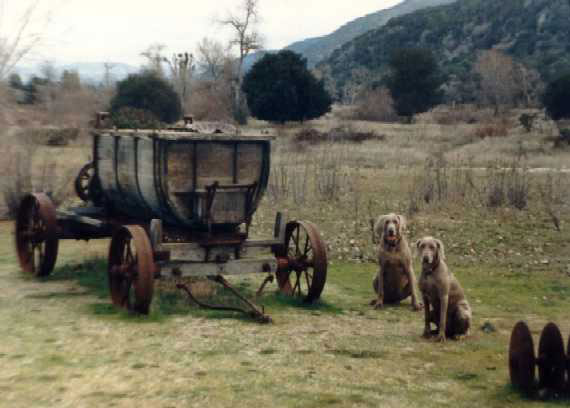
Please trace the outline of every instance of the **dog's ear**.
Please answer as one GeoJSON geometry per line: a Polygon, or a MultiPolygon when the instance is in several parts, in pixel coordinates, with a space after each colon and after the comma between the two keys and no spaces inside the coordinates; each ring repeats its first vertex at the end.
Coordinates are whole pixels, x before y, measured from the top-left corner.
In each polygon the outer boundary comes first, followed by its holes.
{"type": "Polygon", "coordinates": [[[381,215],[383,216],[379,216],[374,226],[374,232],[378,238],[382,236],[384,231],[384,227],[385,221],[387,216],[385,215],[381,215]]]}
{"type": "Polygon", "coordinates": [[[414,255],[417,256],[419,255],[420,251],[420,246],[423,240],[424,239],[419,239],[415,242],[414,247],[414,255]]]}
{"type": "Polygon", "coordinates": [[[401,215],[397,215],[398,221],[399,219],[400,231],[402,231],[402,232],[406,230],[407,226],[407,221],[405,217],[401,215]]]}
{"type": "Polygon", "coordinates": [[[438,252],[440,260],[445,260],[445,250],[444,245],[442,241],[438,239],[435,239],[436,244],[438,249],[438,252]]]}

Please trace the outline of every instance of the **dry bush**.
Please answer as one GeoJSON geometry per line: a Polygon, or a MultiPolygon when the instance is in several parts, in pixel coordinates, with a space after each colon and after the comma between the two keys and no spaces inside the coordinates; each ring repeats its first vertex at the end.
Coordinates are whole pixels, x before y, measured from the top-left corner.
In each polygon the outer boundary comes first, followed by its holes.
{"type": "Polygon", "coordinates": [[[480,139],[501,137],[505,137],[509,135],[509,131],[513,126],[510,120],[506,116],[489,123],[480,125],[475,129],[473,131],[473,136],[480,139]]]}
{"type": "Polygon", "coordinates": [[[40,147],[32,141],[32,135],[20,134],[11,144],[5,143],[1,153],[8,159],[1,163],[2,173],[6,175],[2,181],[1,189],[8,216],[14,217],[23,196],[31,192],[46,192],[51,198],[55,205],[59,205],[72,195],[71,182],[74,175],[64,172],[58,172],[54,155],[45,154],[40,158],[40,147]]]}
{"type": "Polygon", "coordinates": [[[427,159],[426,163],[413,178],[408,192],[407,203],[408,214],[418,213],[424,205],[435,205],[442,206],[451,204],[472,205],[476,203],[489,208],[496,208],[506,206],[522,210],[528,207],[531,196],[531,187],[530,175],[524,158],[521,153],[510,162],[499,161],[487,167],[483,176],[476,177],[472,164],[459,162],[450,163],[445,159],[443,154],[439,153],[427,159]]]}
{"type": "Polygon", "coordinates": [[[562,229],[562,225],[561,221],[563,208],[568,206],[570,202],[570,186],[568,174],[560,173],[554,174],[550,173],[546,175],[543,181],[538,183],[538,193],[543,206],[546,213],[552,222],[556,230],[560,232],[562,229]]]}
{"type": "Polygon", "coordinates": [[[443,105],[439,106],[428,112],[416,115],[414,119],[415,123],[426,123],[444,125],[471,124],[486,122],[492,119],[494,113],[489,109],[481,109],[474,105],[466,104],[461,105],[447,106],[443,105]]]}
{"type": "Polygon", "coordinates": [[[331,143],[319,146],[309,152],[299,152],[293,155],[288,152],[281,152],[274,154],[267,191],[269,198],[273,201],[291,200],[296,204],[301,204],[328,201],[336,201],[351,191],[353,184],[351,180],[353,176],[352,171],[344,165],[351,152],[348,144],[342,145],[331,143]]]}
{"type": "Polygon", "coordinates": [[[352,109],[351,116],[352,119],[360,120],[384,122],[397,122],[399,119],[394,107],[394,102],[389,90],[385,88],[380,88],[378,89],[365,91],[357,99],[356,106],[352,109]]]}
{"type": "Polygon", "coordinates": [[[423,167],[414,176],[408,192],[407,203],[407,210],[410,215],[419,212],[424,205],[433,205],[464,204],[473,202],[474,196],[475,177],[471,163],[456,162],[450,163],[446,160],[443,152],[438,152],[427,159],[423,167]]]}
{"type": "Polygon", "coordinates": [[[310,127],[306,127],[295,133],[291,140],[294,146],[298,150],[302,150],[308,146],[312,146],[325,143],[362,143],[371,140],[381,141],[385,140],[385,136],[377,134],[372,131],[362,131],[354,129],[351,125],[347,125],[335,127],[327,132],[322,132],[310,127]]]}
{"type": "Polygon", "coordinates": [[[196,84],[192,91],[190,106],[190,112],[196,120],[221,121],[232,122],[232,100],[231,91],[228,87],[208,81],[203,81],[196,84]]]}

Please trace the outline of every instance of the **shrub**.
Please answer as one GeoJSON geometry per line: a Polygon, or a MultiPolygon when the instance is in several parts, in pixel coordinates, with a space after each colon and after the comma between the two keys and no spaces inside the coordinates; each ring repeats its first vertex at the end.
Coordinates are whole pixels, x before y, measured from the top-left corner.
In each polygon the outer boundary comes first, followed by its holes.
{"type": "Polygon", "coordinates": [[[389,90],[385,88],[380,88],[368,91],[358,98],[357,103],[352,115],[353,119],[361,120],[385,122],[396,122],[398,117],[394,107],[394,102],[389,90]]]}
{"type": "Polygon", "coordinates": [[[570,71],[548,84],[543,97],[543,103],[548,114],[554,120],[558,120],[566,118],[570,118],[570,71]]]}
{"type": "Polygon", "coordinates": [[[130,75],[125,80],[121,81],[117,84],[117,93],[111,101],[110,113],[116,115],[122,108],[127,107],[139,110],[151,112],[155,118],[162,122],[169,123],[175,122],[181,118],[182,112],[180,101],[173,87],[163,79],[151,72],[142,72],[144,73],[130,75]]]}
{"type": "Polygon", "coordinates": [[[263,58],[256,62],[244,78],[242,89],[246,93],[248,107],[254,117],[272,122],[283,123],[287,121],[303,121],[319,117],[330,111],[332,101],[324,86],[322,81],[317,80],[307,67],[307,62],[300,55],[288,50],[284,50],[274,54],[268,53],[263,58]]]}
{"type": "Polygon", "coordinates": [[[162,127],[162,123],[158,119],[152,112],[146,110],[129,107],[121,107],[118,111],[111,114],[111,120],[114,126],[118,128],[135,129],[156,129],[162,127]]]}
{"type": "Polygon", "coordinates": [[[389,62],[391,72],[387,79],[387,84],[395,103],[395,109],[399,115],[410,118],[417,113],[425,112],[441,102],[443,94],[440,89],[444,81],[434,56],[429,49],[411,48],[405,48],[401,49],[397,49],[392,55],[389,62]]]}

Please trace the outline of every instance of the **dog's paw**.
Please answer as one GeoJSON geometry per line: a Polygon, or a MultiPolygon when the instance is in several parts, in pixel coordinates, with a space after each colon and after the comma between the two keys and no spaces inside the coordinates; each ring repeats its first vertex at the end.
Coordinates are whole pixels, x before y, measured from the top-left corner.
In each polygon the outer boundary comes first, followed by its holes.
{"type": "Polygon", "coordinates": [[[444,343],[446,342],[446,338],[445,335],[441,334],[437,335],[437,336],[435,340],[435,342],[444,343]]]}
{"type": "Polygon", "coordinates": [[[429,329],[425,329],[422,335],[423,338],[429,339],[432,335],[431,330],[429,329]]]}
{"type": "Polygon", "coordinates": [[[417,303],[412,305],[412,310],[415,311],[419,311],[423,310],[424,305],[421,303],[417,303]]]}
{"type": "Polygon", "coordinates": [[[375,309],[382,309],[383,307],[383,302],[377,301],[375,305],[374,306],[375,309]]]}

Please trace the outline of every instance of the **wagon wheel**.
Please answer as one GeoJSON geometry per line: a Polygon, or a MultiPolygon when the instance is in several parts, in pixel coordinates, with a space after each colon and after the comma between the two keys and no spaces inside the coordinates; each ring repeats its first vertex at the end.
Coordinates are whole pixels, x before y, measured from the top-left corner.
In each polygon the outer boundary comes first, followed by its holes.
{"type": "Polygon", "coordinates": [[[549,323],[544,328],[541,335],[539,343],[538,360],[539,382],[539,387],[555,390],[561,390],[564,385],[566,366],[566,360],[564,350],[563,338],[557,325],[553,323],[549,323]]]}
{"type": "Polygon", "coordinates": [[[295,296],[304,297],[304,301],[310,303],[318,299],[323,291],[326,279],[327,269],[327,260],[326,247],[315,225],[305,221],[292,221],[286,224],[285,239],[285,247],[281,255],[288,258],[288,268],[280,270],[276,274],[278,285],[282,293],[295,296]]]}
{"type": "Polygon", "coordinates": [[[50,198],[45,193],[38,193],[25,196],[22,200],[18,209],[16,218],[15,233],[16,247],[18,254],[20,266],[24,272],[40,277],[49,275],[53,270],[57,258],[58,248],[57,225],[55,208],[50,198]]]}
{"type": "Polygon", "coordinates": [[[80,199],[86,202],[89,201],[89,196],[90,184],[94,177],[95,173],[94,163],[88,163],[82,167],[77,176],[74,184],[76,193],[80,199]]]}
{"type": "Polygon", "coordinates": [[[152,248],[145,230],[139,226],[124,226],[115,232],[111,241],[108,262],[108,275],[110,291],[113,304],[131,311],[143,314],[148,314],[153,294],[154,265],[152,248]]]}
{"type": "Polygon", "coordinates": [[[535,360],[533,339],[529,329],[525,322],[519,321],[514,327],[511,336],[509,350],[509,370],[512,385],[524,391],[531,391],[534,386],[535,380],[535,360]]]}

